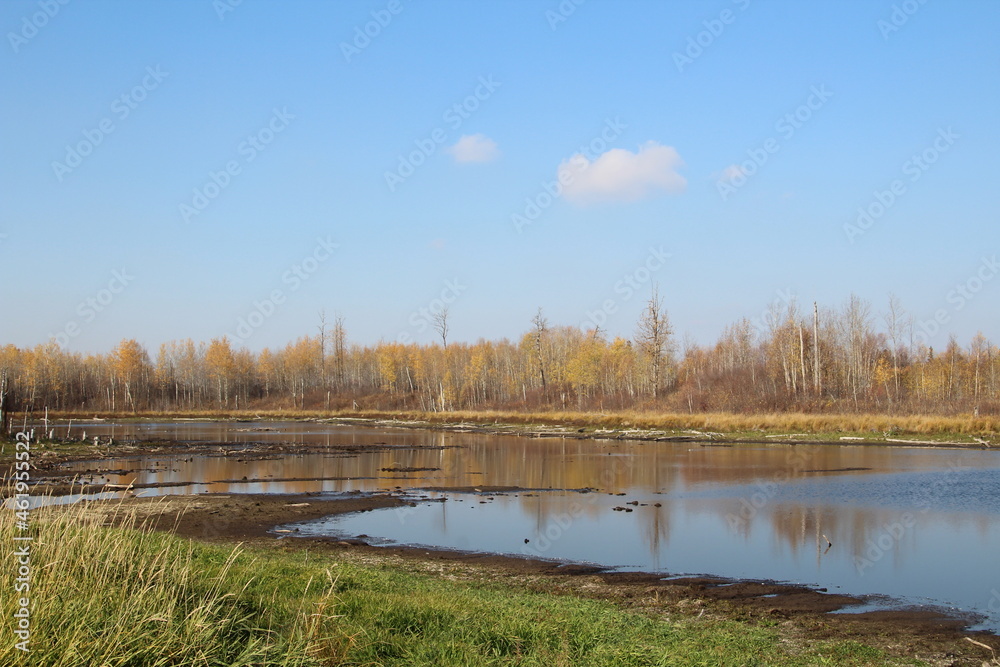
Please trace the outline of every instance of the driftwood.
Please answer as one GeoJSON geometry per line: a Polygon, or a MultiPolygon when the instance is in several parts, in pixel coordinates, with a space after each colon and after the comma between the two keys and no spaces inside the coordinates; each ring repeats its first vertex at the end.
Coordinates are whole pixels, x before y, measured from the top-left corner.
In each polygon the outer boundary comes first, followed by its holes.
{"type": "Polygon", "coordinates": [[[888,437],[884,439],[887,442],[907,444],[936,445],[966,445],[970,443],[965,443],[945,441],[915,440],[888,438],[888,437]]]}
{"type": "MultiPolygon", "coordinates": [[[[965,639],[973,644],[986,649],[990,650],[995,657],[996,653],[995,650],[990,646],[986,644],[972,639],[966,636],[965,639]]],[[[988,663],[983,663],[986,664],[988,663]]]]}
{"type": "Polygon", "coordinates": [[[725,434],[716,432],[706,431],[702,431],[694,429],[688,429],[684,432],[702,436],[706,436],[710,438],[717,437],[724,437],[725,434]]]}

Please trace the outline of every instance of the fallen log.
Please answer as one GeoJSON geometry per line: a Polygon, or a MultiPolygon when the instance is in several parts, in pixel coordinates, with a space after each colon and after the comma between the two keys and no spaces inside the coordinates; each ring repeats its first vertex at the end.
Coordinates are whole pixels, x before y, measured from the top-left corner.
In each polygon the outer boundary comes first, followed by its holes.
{"type": "Polygon", "coordinates": [[[954,442],[948,441],[913,440],[889,438],[885,438],[885,442],[908,444],[933,445],[955,445],[959,446],[968,445],[969,443],[954,442]]]}

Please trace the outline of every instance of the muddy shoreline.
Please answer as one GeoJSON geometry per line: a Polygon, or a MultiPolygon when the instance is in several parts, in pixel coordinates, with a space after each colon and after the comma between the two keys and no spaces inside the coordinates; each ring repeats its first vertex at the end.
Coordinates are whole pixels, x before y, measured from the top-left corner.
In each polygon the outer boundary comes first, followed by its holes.
{"type": "MultiPolygon", "coordinates": [[[[69,441],[53,445],[33,444],[31,456],[31,481],[33,495],[93,494],[108,491],[135,490],[184,486],[189,482],[165,482],[144,484],[120,485],[80,482],[78,478],[115,474],[121,472],[101,464],[112,459],[123,459],[162,456],[202,456],[226,458],[239,462],[278,459],[286,455],[321,454],[328,457],[352,457],[365,453],[385,451],[424,450],[438,450],[459,446],[455,445],[314,445],[291,442],[247,442],[227,443],[166,441],[156,439],[115,441],[109,445],[97,445],[69,441]],[[84,470],[66,470],[60,468],[66,463],[90,463],[95,465],[84,470]]],[[[298,477],[281,479],[280,481],[315,481],[363,479],[358,477],[298,477]]],[[[11,476],[12,462],[0,463],[0,474],[4,480],[11,476]]],[[[274,478],[219,480],[225,482],[279,481],[274,478]]],[[[0,483],[0,500],[10,491],[0,483]]]]}
{"type": "MultiPolygon", "coordinates": [[[[795,433],[784,433],[764,428],[749,428],[742,432],[717,432],[707,428],[675,427],[664,428],[631,425],[599,426],[598,421],[576,420],[538,423],[514,414],[491,422],[467,416],[450,416],[446,412],[423,418],[409,418],[390,416],[303,416],[272,414],[265,416],[230,415],[209,417],[191,417],[178,414],[108,415],[104,417],[80,418],[75,413],[59,414],[54,412],[50,424],[61,426],[70,421],[79,428],[116,421],[124,423],[150,421],[253,423],[287,422],[292,423],[321,423],[348,426],[409,429],[455,433],[468,433],[501,436],[506,435],[537,438],[561,438],[583,440],[625,440],[651,442],[681,442],[710,446],[781,444],[801,445],[806,444],[871,446],[893,446],[992,449],[1000,444],[962,431],[948,432],[945,439],[929,439],[916,433],[867,429],[864,433],[836,430],[795,433]]],[[[259,426],[239,429],[246,432],[274,432],[274,428],[259,426]]],[[[36,421],[31,423],[37,428],[42,422],[36,421]]],[[[998,434],[992,433],[988,438],[995,438],[998,434]]]]}
{"type": "MultiPolygon", "coordinates": [[[[382,444],[362,445],[314,445],[291,442],[244,441],[223,444],[209,441],[176,441],[157,439],[130,439],[126,440],[99,440],[99,444],[75,440],[66,440],[32,446],[32,469],[38,473],[31,476],[35,492],[63,495],[70,493],[97,493],[103,489],[102,485],[76,483],[74,478],[102,470],[60,471],[59,464],[158,455],[192,455],[231,457],[237,460],[265,460],[287,454],[316,454],[350,457],[367,452],[415,449],[445,449],[462,445],[437,445],[403,446],[382,444]]],[[[916,440],[886,439],[800,439],[783,437],[735,438],[720,433],[700,432],[680,435],[646,429],[604,429],[594,430],[565,426],[532,427],[521,424],[486,424],[462,422],[437,422],[355,417],[293,419],[288,421],[355,426],[521,437],[654,442],[683,442],[702,447],[729,447],[743,445],[832,445],[975,449],[991,449],[990,445],[979,442],[936,442],[916,440]]],[[[11,476],[12,456],[0,461],[0,474],[4,480],[11,476]]],[[[206,419],[184,419],[188,422],[210,422],[245,423],[245,419],[206,419]]],[[[244,429],[249,433],[275,431],[270,426],[244,429]]],[[[299,478],[284,481],[321,481],[334,478],[299,478]]],[[[136,489],[171,485],[166,483],[132,486],[136,489]]],[[[88,421],[78,421],[77,427],[85,427],[88,421]]],[[[0,486],[0,499],[8,492],[0,486]]],[[[807,472],[835,472],[826,469],[807,472]]]]}
{"type": "Polygon", "coordinates": [[[902,648],[905,655],[944,665],[981,665],[992,656],[964,639],[969,636],[1000,651],[1000,637],[990,633],[965,631],[968,620],[925,609],[898,609],[852,613],[835,613],[865,602],[862,598],[780,582],[735,580],[705,576],[673,576],[663,573],[616,571],[594,566],[503,555],[401,546],[371,546],[363,536],[296,537],[294,532],[274,533],[275,527],[333,515],[404,506],[413,502],[413,494],[348,494],[335,498],[313,494],[289,495],[221,495],[171,496],[87,502],[92,510],[110,516],[119,509],[135,509],[149,526],[195,540],[219,543],[239,543],[264,549],[306,550],[326,559],[351,558],[366,562],[428,571],[471,580],[501,581],[508,585],[609,600],[625,606],[660,613],[709,614],[783,626],[784,631],[804,634],[811,639],[848,638],[876,646],[902,648]]]}
{"type": "MultiPolygon", "coordinates": [[[[399,546],[371,546],[362,535],[339,538],[296,537],[294,532],[274,533],[278,526],[339,514],[397,507],[420,501],[418,489],[344,493],[334,498],[318,494],[278,495],[239,494],[217,495],[211,494],[141,497],[143,487],[133,486],[122,500],[86,501],[91,510],[110,516],[118,507],[133,508],[157,529],[200,541],[251,545],[263,549],[304,549],[326,558],[354,558],[371,563],[437,572],[474,580],[502,581],[507,585],[610,600],[627,607],[662,613],[707,614],[783,626],[781,630],[811,639],[848,638],[941,665],[981,665],[995,657],[965,639],[970,637],[1000,652],[1000,637],[990,633],[964,631],[969,620],[926,609],[899,609],[858,613],[833,613],[863,602],[861,598],[779,582],[735,580],[713,577],[675,577],[662,573],[613,571],[605,568],[512,556],[399,546]]],[[[97,493],[102,490],[123,491],[122,487],[73,483],[81,473],[59,470],[60,463],[94,461],[91,472],[114,472],[100,465],[111,458],[200,455],[266,460],[281,454],[321,453],[333,456],[352,456],[361,452],[438,447],[374,445],[305,445],[293,443],[207,443],[134,441],[105,446],[76,445],[66,449],[41,447],[33,451],[33,494],[97,493]]],[[[427,487],[421,491],[484,493],[522,492],[531,490],[509,487],[427,487]]],[[[182,485],[175,482],[143,485],[149,487],[182,485]]]]}
{"type": "Polygon", "coordinates": [[[836,439],[825,436],[818,439],[763,433],[758,437],[742,437],[731,434],[684,428],[682,433],[670,430],[643,428],[611,428],[595,429],[566,425],[549,425],[541,426],[512,423],[439,422],[412,420],[342,417],[329,419],[315,418],[301,420],[309,422],[369,425],[381,428],[402,428],[460,433],[471,433],[498,436],[509,435],[537,438],[561,438],[581,440],[625,440],[647,442],[683,442],[702,446],[763,445],[829,445],[896,446],[989,449],[993,446],[981,440],[972,442],[923,440],[916,438],[903,438],[842,436],[836,439]]]}

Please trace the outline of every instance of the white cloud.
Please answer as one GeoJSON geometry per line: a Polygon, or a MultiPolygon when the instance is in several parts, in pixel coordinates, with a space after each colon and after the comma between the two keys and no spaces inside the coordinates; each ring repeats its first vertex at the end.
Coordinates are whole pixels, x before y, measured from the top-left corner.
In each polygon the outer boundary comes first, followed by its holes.
{"type": "Polygon", "coordinates": [[[560,164],[557,172],[566,199],[577,204],[585,204],[600,201],[633,201],[663,191],[670,194],[679,194],[686,189],[687,180],[676,172],[683,162],[676,150],[670,146],[665,146],[651,140],[640,146],[637,154],[621,149],[612,149],[602,154],[592,162],[583,154],[577,153],[560,164]]]}
{"type": "Polygon", "coordinates": [[[500,153],[495,142],[482,134],[463,135],[457,143],[447,149],[457,162],[461,163],[476,162],[488,162],[498,158],[500,153]]]}

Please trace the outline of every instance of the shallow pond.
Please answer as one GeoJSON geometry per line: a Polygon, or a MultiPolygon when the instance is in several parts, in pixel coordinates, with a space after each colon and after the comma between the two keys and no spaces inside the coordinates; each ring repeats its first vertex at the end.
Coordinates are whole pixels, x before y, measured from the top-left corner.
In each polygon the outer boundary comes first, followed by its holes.
{"type": "Polygon", "coordinates": [[[222,443],[215,454],[112,459],[70,466],[95,482],[175,485],[139,490],[142,495],[173,493],[285,493],[436,489],[418,494],[438,502],[329,518],[297,525],[304,535],[366,536],[374,543],[399,543],[524,555],[638,570],[784,581],[819,586],[850,594],[886,595],[914,604],[931,604],[985,616],[981,626],[1000,631],[1000,451],[837,445],[715,445],[515,437],[311,423],[183,423],[87,424],[88,434],[222,443]],[[243,443],[298,443],[333,450],[260,459],[241,455],[243,443]],[[356,453],[334,449],[341,444],[374,448],[356,453]],[[503,493],[475,492],[490,487],[519,487],[503,493]]]}

